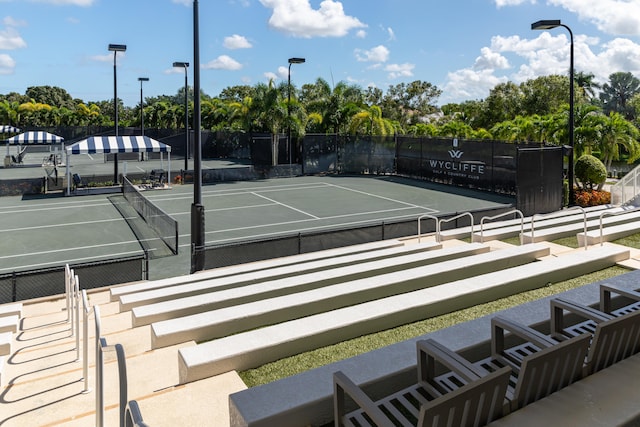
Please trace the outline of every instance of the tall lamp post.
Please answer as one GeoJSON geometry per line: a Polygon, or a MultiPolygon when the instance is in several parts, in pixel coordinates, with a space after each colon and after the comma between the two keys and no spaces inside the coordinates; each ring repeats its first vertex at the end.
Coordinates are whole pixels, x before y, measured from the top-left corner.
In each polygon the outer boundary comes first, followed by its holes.
{"type": "Polygon", "coordinates": [[[194,197],[191,212],[191,273],[203,270],[205,262],[205,211],[202,202],[202,182],[201,159],[201,116],[200,93],[200,64],[199,41],[199,22],[198,1],[194,0],[193,5],[193,34],[194,56],[193,64],[194,68],[194,110],[193,114],[194,142],[194,197]]]}
{"type": "Polygon", "coordinates": [[[569,101],[569,139],[568,168],[569,194],[569,205],[573,205],[575,201],[574,182],[574,95],[574,40],[572,30],[566,25],[561,23],[561,20],[541,20],[531,24],[531,30],[550,30],[558,27],[562,27],[568,30],[570,37],[570,55],[569,82],[570,86],[569,101]]]}
{"type": "MultiPolygon", "coordinates": [[[[114,112],[115,132],[115,136],[118,136],[118,130],[119,126],[118,119],[118,108],[117,85],[117,74],[116,70],[117,68],[116,64],[117,64],[116,58],[118,52],[125,52],[127,48],[127,45],[117,44],[109,44],[108,50],[114,52],[113,74],[114,78],[114,112]]],[[[114,184],[118,184],[118,156],[116,152],[114,155],[114,184]]]]}
{"type": "Polygon", "coordinates": [[[291,116],[290,112],[291,94],[291,68],[292,64],[300,64],[305,63],[305,58],[293,57],[288,59],[288,100],[287,107],[288,129],[288,133],[287,140],[289,155],[289,162],[290,168],[292,163],[291,142],[291,116]]]}
{"type": "Polygon", "coordinates": [[[188,72],[189,62],[174,62],[172,67],[180,68],[184,68],[185,74],[185,85],[184,92],[185,90],[184,98],[185,120],[185,150],[184,171],[188,170],[189,146],[189,132],[188,103],[188,72]]]}
{"type": "Polygon", "coordinates": [[[147,82],[149,81],[149,77],[139,77],[138,79],[140,82],[140,109],[141,131],[141,135],[144,136],[144,116],[143,109],[144,105],[143,96],[143,82],[147,82]]]}

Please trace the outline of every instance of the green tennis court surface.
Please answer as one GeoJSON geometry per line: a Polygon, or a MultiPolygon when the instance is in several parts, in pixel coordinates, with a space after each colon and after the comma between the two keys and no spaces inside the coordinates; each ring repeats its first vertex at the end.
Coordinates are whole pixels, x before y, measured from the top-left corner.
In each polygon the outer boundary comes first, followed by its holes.
{"type": "MultiPolygon", "coordinates": [[[[423,214],[448,213],[490,208],[512,203],[514,199],[395,177],[319,177],[315,176],[240,182],[228,182],[202,187],[202,202],[205,207],[205,238],[207,246],[292,233],[319,231],[337,227],[354,227],[368,223],[413,218],[423,214]]],[[[108,195],[67,197],[0,197],[0,273],[123,256],[142,253],[142,246],[123,217],[108,195]]],[[[190,266],[190,207],[193,201],[193,185],[175,185],[171,190],[144,191],[145,196],[178,221],[180,255],[151,260],[150,278],[188,274],[190,266]]]]}

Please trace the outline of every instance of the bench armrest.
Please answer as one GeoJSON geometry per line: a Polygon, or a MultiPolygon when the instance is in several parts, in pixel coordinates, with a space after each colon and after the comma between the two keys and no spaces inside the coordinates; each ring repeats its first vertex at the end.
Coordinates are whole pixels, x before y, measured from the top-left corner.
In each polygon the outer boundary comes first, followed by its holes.
{"type": "Polygon", "coordinates": [[[600,310],[606,313],[611,313],[611,301],[612,295],[616,294],[631,299],[635,301],[640,301],[640,293],[634,290],[630,290],[624,289],[614,285],[606,284],[602,284],[600,287],[600,310]]]}
{"type": "Polygon", "coordinates": [[[435,369],[436,363],[439,363],[447,368],[468,382],[474,381],[488,374],[483,368],[477,367],[460,355],[431,338],[426,340],[421,340],[417,342],[418,377],[418,382],[423,383],[431,383],[435,376],[435,369]]]}
{"type": "Polygon", "coordinates": [[[491,340],[491,350],[494,357],[502,356],[505,349],[504,338],[505,330],[533,344],[542,349],[555,345],[557,342],[549,337],[530,327],[500,316],[496,316],[491,319],[492,342],[491,340]]]}
{"type": "Polygon", "coordinates": [[[551,330],[552,334],[562,332],[564,328],[563,321],[564,315],[564,311],[568,311],[589,320],[599,323],[612,319],[613,316],[587,306],[573,302],[560,298],[555,298],[550,301],[551,309],[551,330]]]}
{"type": "Polygon", "coordinates": [[[350,397],[376,424],[382,426],[389,425],[389,420],[371,398],[342,372],[338,371],[333,374],[334,392],[334,417],[336,424],[340,426],[344,425],[343,418],[346,412],[345,407],[345,395],[350,397]]]}

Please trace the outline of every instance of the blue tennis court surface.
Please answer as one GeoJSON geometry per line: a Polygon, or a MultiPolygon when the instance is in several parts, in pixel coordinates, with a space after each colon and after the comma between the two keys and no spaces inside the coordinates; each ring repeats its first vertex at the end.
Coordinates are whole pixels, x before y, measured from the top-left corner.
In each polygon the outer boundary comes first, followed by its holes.
{"type": "MultiPolygon", "coordinates": [[[[448,213],[490,208],[512,203],[514,199],[395,177],[340,177],[314,176],[310,177],[282,178],[260,181],[228,182],[202,187],[202,202],[205,207],[205,237],[207,245],[220,244],[293,233],[319,231],[337,227],[355,227],[374,222],[408,219],[424,214],[448,213]]],[[[70,197],[0,198],[0,273],[142,253],[142,248],[127,223],[106,194],[70,197]]],[[[160,259],[151,265],[151,277],[188,274],[190,259],[190,208],[193,198],[193,185],[176,185],[170,190],[145,191],[144,195],[178,221],[180,255],[160,259]]]]}

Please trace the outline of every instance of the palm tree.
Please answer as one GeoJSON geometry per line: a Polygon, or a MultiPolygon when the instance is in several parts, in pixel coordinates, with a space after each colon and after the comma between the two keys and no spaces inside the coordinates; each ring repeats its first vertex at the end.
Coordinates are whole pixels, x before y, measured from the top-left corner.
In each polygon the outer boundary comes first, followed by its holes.
{"type": "Polygon", "coordinates": [[[379,135],[384,136],[394,134],[396,129],[393,123],[389,120],[382,117],[382,111],[380,107],[376,105],[364,108],[353,116],[349,127],[349,131],[354,134],[359,133],[369,135],[379,135]]]}
{"type": "Polygon", "coordinates": [[[252,104],[252,111],[255,115],[258,129],[271,133],[272,163],[277,165],[279,140],[279,135],[283,132],[287,119],[287,104],[283,95],[288,88],[277,87],[272,78],[267,85],[262,83],[256,85],[255,97],[252,104]]]}
{"type": "Polygon", "coordinates": [[[609,170],[613,160],[620,160],[620,149],[622,148],[629,153],[628,163],[632,163],[640,157],[640,144],[638,140],[640,137],[640,132],[632,123],[628,121],[619,113],[612,112],[606,119],[600,131],[600,149],[603,163],[609,170]]]}
{"type": "Polygon", "coordinates": [[[589,99],[593,99],[596,94],[596,89],[600,89],[602,85],[600,85],[594,81],[595,77],[594,73],[587,73],[579,71],[574,74],[574,80],[576,84],[580,89],[585,97],[585,98],[589,99]]]}
{"type": "Polygon", "coordinates": [[[603,109],[606,115],[613,111],[622,114],[627,120],[633,120],[635,111],[629,106],[629,102],[635,94],[640,93],[640,79],[634,77],[632,73],[628,72],[618,72],[609,75],[610,83],[605,83],[602,87],[602,92],[600,95],[600,99],[603,104],[603,109]]]}

